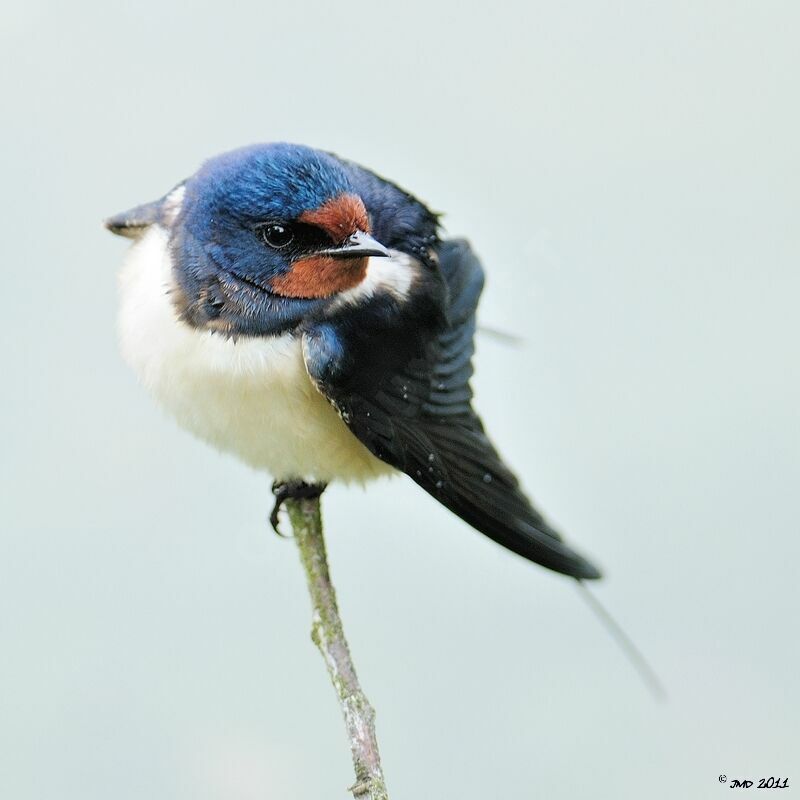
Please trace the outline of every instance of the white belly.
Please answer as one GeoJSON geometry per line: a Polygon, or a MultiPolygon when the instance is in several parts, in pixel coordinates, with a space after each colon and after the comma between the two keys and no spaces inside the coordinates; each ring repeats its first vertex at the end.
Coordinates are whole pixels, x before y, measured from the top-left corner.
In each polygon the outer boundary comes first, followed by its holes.
{"type": "Polygon", "coordinates": [[[279,479],[301,478],[313,481],[363,481],[394,471],[375,457],[353,435],[330,404],[313,385],[303,363],[300,338],[289,335],[260,339],[244,339],[234,342],[212,332],[202,332],[178,320],[168,294],[172,282],[166,232],[155,224],[131,249],[121,273],[120,339],[123,356],[149,391],[183,427],[219,449],[234,454],[254,468],[263,469],[279,479]]]}

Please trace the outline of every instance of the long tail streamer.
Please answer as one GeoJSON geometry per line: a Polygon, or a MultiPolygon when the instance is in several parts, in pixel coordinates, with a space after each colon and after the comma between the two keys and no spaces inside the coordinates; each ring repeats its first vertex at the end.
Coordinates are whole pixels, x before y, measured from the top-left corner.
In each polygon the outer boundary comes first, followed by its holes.
{"type": "Polygon", "coordinates": [[[623,652],[639,676],[657,700],[665,702],[667,695],[664,686],[655,671],[628,635],[610,613],[581,580],[577,579],[576,583],[583,598],[623,652]]]}

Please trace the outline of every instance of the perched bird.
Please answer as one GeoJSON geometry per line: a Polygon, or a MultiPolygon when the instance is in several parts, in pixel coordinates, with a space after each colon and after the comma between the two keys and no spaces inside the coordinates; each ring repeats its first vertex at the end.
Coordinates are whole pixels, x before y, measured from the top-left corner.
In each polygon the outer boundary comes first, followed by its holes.
{"type": "Polygon", "coordinates": [[[598,569],[571,548],[532,505],[490,441],[472,405],[471,376],[476,307],[484,282],[483,268],[465,240],[442,240],[436,215],[405,190],[358,165],[324,152],[289,143],[250,146],[213,158],[161,199],[108,219],[110,231],[136,239],[122,270],[119,325],[123,355],[149,390],[185,429],[276,478],[274,521],[283,498],[319,494],[329,481],[364,481],[399,470],[470,525],[525,558],[580,580],[600,577],[598,569]]]}

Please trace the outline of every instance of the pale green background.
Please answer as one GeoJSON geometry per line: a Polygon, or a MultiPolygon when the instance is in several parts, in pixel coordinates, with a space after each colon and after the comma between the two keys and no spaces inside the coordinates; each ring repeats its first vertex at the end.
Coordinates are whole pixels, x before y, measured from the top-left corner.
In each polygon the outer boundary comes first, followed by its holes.
{"type": "Polygon", "coordinates": [[[667,705],[656,705],[568,581],[523,562],[468,529],[403,479],[362,491],[333,488],[325,497],[332,565],[362,681],[375,705],[392,798],[708,798],[728,796],[716,776],[785,775],[800,785],[800,651],[797,644],[800,456],[798,339],[800,170],[800,11],[797,2],[529,3],[512,4],[231,2],[195,5],[5,2],[0,23],[3,310],[0,574],[0,797],[10,800],[235,800],[344,798],[352,773],[338,709],[308,635],[309,610],[295,548],[268,530],[269,481],[191,439],[160,414],[121,362],[115,344],[115,275],[126,245],[100,228],[103,216],[162,194],[209,155],[247,142],[286,139],[332,149],[393,177],[445,212],[448,232],[469,235],[490,274],[481,319],[525,338],[519,350],[481,338],[474,387],[490,431],[544,509],[608,571],[597,591],[658,668],[671,694],[667,705]]]}

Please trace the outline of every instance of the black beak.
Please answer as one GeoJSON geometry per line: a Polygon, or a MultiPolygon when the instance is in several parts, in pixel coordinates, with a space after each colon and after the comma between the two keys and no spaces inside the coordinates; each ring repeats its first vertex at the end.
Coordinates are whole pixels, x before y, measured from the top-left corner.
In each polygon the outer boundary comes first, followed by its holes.
{"type": "Polygon", "coordinates": [[[357,231],[348,238],[343,245],[321,251],[320,255],[325,255],[338,258],[388,257],[392,256],[390,251],[370,235],[361,231],[357,231]]]}

